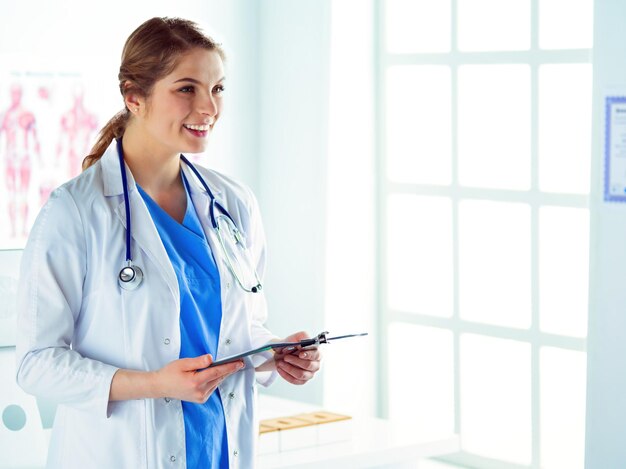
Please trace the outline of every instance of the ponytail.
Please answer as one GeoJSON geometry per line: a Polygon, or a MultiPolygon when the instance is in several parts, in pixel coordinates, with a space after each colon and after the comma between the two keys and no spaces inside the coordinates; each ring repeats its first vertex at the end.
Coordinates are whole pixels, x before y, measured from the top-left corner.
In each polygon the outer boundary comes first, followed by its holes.
{"type": "Polygon", "coordinates": [[[118,139],[123,136],[130,114],[130,113],[127,108],[117,113],[101,130],[97,141],[91,150],[91,154],[85,157],[82,164],[83,171],[87,169],[99,160],[109,146],[113,139],[118,139]]]}

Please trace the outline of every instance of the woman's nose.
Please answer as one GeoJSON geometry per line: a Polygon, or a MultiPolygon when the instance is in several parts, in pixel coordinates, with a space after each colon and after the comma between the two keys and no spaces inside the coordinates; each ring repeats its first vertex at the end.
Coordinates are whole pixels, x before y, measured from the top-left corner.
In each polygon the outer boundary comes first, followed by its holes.
{"type": "Polygon", "coordinates": [[[218,107],[216,98],[211,94],[203,96],[200,100],[199,107],[199,112],[206,115],[213,116],[217,115],[218,111],[218,107]]]}

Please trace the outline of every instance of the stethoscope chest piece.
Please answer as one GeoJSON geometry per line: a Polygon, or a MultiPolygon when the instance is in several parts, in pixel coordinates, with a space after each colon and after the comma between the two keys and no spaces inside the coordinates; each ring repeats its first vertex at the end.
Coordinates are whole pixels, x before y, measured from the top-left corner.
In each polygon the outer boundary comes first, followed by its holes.
{"type": "Polygon", "coordinates": [[[130,264],[122,268],[118,276],[118,282],[121,288],[127,290],[131,291],[137,289],[143,281],[143,272],[138,266],[130,264]]]}

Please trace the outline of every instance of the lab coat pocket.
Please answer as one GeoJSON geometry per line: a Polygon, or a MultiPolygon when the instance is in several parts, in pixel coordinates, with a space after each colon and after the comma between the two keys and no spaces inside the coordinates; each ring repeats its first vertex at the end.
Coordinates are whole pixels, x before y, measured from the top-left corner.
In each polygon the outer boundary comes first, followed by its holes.
{"type": "MultiPolygon", "coordinates": [[[[122,469],[147,468],[146,455],[146,440],[144,406],[143,399],[132,401],[119,401],[110,403],[110,418],[74,409],[70,407],[63,407],[64,420],[58,422],[62,428],[53,429],[62,433],[63,448],[62,453],[62,469],[82,469],[93,466],[97,462],[97,467],[122,469]],[[93,441],[99,441],[96,446],[93,441]]],[[[48,467],[58,467],[53,465],[48,467]]]]}

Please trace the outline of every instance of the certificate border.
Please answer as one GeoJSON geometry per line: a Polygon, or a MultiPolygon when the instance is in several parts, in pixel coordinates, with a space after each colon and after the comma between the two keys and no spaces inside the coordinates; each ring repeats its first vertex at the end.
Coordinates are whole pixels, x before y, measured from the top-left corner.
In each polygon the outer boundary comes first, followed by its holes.
{"type": "Polygon", "coordinates": [[[626,203],[626,194],[622,195],[614,195],[610,193],[611,155],[611,109],[614,104],[621,104],[626,103],[626,96],[607,96],[605,99],[605,143],[604,154],[605,158],[604,185],[604,202],[615,202],[626,203]]]}

